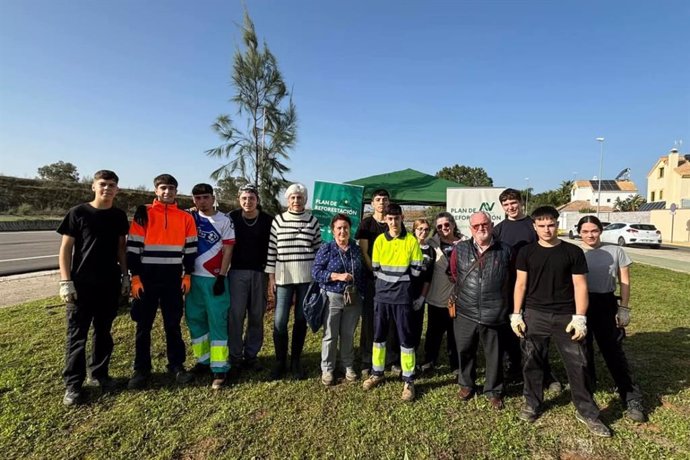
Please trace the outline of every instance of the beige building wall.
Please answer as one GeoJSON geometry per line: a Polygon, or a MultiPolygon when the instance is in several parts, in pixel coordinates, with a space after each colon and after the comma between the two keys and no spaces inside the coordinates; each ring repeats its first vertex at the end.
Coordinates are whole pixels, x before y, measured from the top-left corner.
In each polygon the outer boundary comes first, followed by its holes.
{"type": "Polygon", "coordinates": [[[690,176],[686,170],[690,170],[688,163],[682,155],[680,155],[676,149],[672,149],[668,155],[660,158],[648,174],[647,179],[647,201],[652,202],[665,201],[667,210],[671,203],[681,206],[681,200],[690,198],[690,176]]]}
{"type": "Polygon", "coordinates": [[[690,209],[676,209],[674,217],[668,209],[660,210],[654,210],[650,211],[650,223],[654,224],[659,231],[660,229],[662,236],[662,241],[667,243],[678,242],[690,242],[690,209]],[[673,240],[671,240],[671,224],[673,220],[673,240]]]}

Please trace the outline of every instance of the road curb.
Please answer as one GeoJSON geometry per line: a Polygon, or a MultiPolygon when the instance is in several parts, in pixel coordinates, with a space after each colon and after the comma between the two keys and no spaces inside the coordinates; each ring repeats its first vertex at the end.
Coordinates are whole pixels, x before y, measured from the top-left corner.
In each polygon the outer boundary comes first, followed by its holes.
{"type": "Polygon", "coordinates": [[[59,270],[50,270],[28,273],[18,274],[14,275],[0,276],[0,283],[10,281],[25,279],[54,275],[59,274],[59,270]]]}

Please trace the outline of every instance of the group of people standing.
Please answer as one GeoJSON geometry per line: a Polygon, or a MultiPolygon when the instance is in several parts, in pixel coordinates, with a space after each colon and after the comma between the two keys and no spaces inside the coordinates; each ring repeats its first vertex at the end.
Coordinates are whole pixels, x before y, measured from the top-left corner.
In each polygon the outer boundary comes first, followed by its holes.
{"type": "Polygon", "coordinates": [[[328,387],[342,377],[349,383],[361,378],[366,392],[385,382],[386,368],[403,380],[402,400],[414,401],[416,376],[435,371],[444,333],[451,372],[457,375],[460,400],[467,401],[476,395],[477,353],[480,342],[486,356],[484,394],[495,410],[504,408],[505,381],[523,381],[525,403],[518,416],[531,423],[541,415],[545,388],[561,388],[548,363],[549,344],[553,341],[563,361],[578,419],[598,436],[612,435],[601,420],[593,395],[595,377],[592,343],[596,341],[632,420],[645,421],[641,392],[632,380],[620,339],[630,318],[630,260],[620,248],[600,245],[601,223],[595,216],[584,217],[578,224],[585,250],[557,238],[558,212],[553,207],[541,207],[526,217],[520,192],[509,188],[498,197],[507,217],[494,227],[491,215],[479,211],[470,216],[470,236],[461,235],[451,213],[439,212],[432,225],[427,219],[416,219],[410,234],[405,227],[403,211],[382,188],[371,196],[373,215],[362,220],[354,238],[350,217],[337,213],[330,222],[333,241],[322,244],[319,223],[305,208],[309,192],[302,184],[293,184],[286,190],[287,210],[273,217],[260,210],[257,190],[251,185],[239,189],[240,208],[225,215],[215,210],[212,186],[198,183],[192,190],[195,208],[190,212],[176,208],[177,180],[166,173],[154,178],[156,200],[138,212],[130,226],[125,213],[113,206],[118,180],[116,173],[104,170],[94,174],[94,200],[71,209],[57,231],[63,235],[60,253],[60,295],[67,304],[67,342],[64,405],[81,403],[84,383],[105,388],[113,385],[107,369],[114,344],[110,333],[120,295],[133,295],[131,315],[136,324],[134,374],[127,385],[132,389],[145,388],[151,375],[151,331],[158,307],[162,313],[169,371],[181,385],[190,382],[196,373],[213,373],[212,388],[220,389],[233,372],[261,369],[256,358],[263,344],[263,323],[268,291],[275,293],[274,334],[275,359],[270,378],[279,380],[289,371],[296,380],[305,376],[301,360],[307,329],[302,303],[313,280],[325,295],[321,357],[321,382],[328,387]],[[185,349],[180,326],[183,313],[189,328],[196,364],[189,373],[184,367],[185,349]],[[360,373],[355,368],[354,338],[360,319],[360,373]],[[85,344],[92,323],[94,346],[86,372],[85,344]],[[294,314],[290,348],[288,321],[293,305],[294,314]],[[421,350],[425,309],[427,314],[426,336],[421,350]],[[620,283],[620,298],[614,295],[620,283]]]}

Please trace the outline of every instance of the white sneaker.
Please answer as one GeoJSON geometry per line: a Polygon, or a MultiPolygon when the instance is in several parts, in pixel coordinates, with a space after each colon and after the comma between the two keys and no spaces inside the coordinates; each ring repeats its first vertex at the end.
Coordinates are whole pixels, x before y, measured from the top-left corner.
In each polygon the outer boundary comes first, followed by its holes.
{"type": "Polygon", "coordinates": [[[348,382],[353,382],[357,380],[358,376],[354,369],[351,367],[347,367],[345,370],[345,377],[348,382]]]}
{"type": "Polygon", "coordinates": [[[333,372],[329,371],[322,371],[321,381],[323,385],[328,386],[332,385],[334,380],[333,372]]]}

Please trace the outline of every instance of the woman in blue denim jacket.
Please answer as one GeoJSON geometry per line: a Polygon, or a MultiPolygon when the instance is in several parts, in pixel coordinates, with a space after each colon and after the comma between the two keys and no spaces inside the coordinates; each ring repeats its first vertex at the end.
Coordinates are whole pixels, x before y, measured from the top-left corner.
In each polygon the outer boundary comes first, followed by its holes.
{"type": "Polygon", "coordinates": [[[338,214],[332,218],[330,226],[335,240],[321,246],[316,256],[312,271],[312,276],[326,293],[328,302],[324,322],[324,334],[322,342],[322,383],[328,387],[334,383],[334,373],[339,350],[341,364],[345,370],[345,377],[348,382],[356,381],[357,375],[353,367],[354,353],[353,344],[354,334],[361,312],[365,286],[364,267],[360,249],[351,238],[351,220],[346,214],[338,214]]]}

